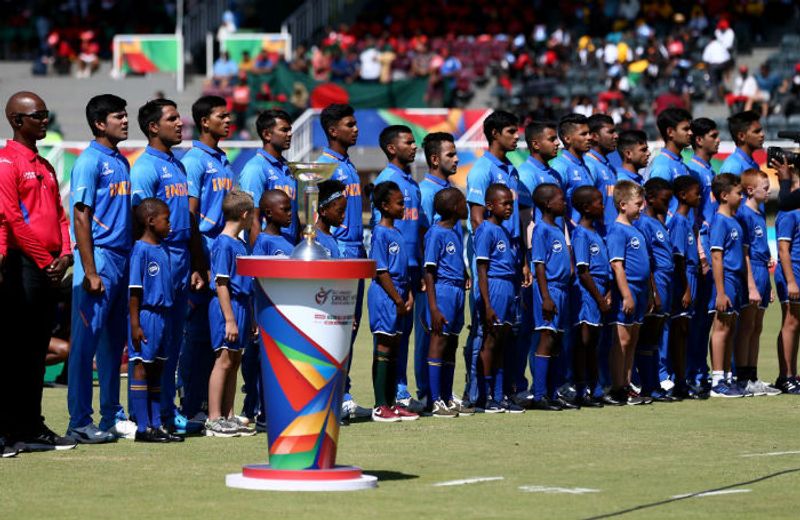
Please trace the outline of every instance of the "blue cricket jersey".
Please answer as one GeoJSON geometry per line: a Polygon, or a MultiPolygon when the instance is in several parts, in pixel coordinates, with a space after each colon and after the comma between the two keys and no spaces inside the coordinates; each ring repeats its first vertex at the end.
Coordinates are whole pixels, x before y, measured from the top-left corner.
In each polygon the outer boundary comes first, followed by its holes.
{"type": "Polygon", "coordinates": [[[376,272],[388,272],[395,286],[398,291],[407,287],[410,281],[408,272],[409,262],[406,250],[407,246],[402,234],[397,228],[390,228],[378,223],[373,229],[371,245],[370,258],[376,261],[376,272]]]}
{"type": "Polygon", "coordinates": [[[595,186],[600,190],[603,195],[604,207],[604,225],[606,229],[616,220],[618,213],[614,204],[614,187],[617,181],[617,174],[609,159],[596,150],[590,150],[584,157],[585,163],[595,179],[595,186]]]}
{"type": "Polygon", "coordinates": [[[717,213],[710,231],[710,251],[722,251],[723,255],[723,263],[724,271],[738,274],[742,274],[745,269],[744,256],[744,243],[743,230],[736,219],[719,213],[717,213]]]}
{"type": "Polygon", "coordinates": [[[132,240],[131,183],[129,173],[129,162],[118,150],[114,150],[92,141],[76,160],[73,167],[70,180],[71,190],[70,226],[73,243],[75,242],[74,227],[74,205],[81,204],[92,208],[92,229],[93,245],[125,253],[131,250],[132,240]]]}
{"type": "Polygon", "coordinates": [[[142,289],[142,299],[140,305],[141,309],[148,309],[160,311],[164,311],[173,305],[174,290],[172,280],[170,258],[167,248],[164,244],[150,244],[138,239],[134,244],[130,259],[129,288],[137,288],[142,289]]]}
{"type": "Polygon", "coordinates": [[[718,209],[718,204],[711,189],[711,185],[715,174],[710,164],[695,154],[686,165],[700,183],[701,189],[701,196],[700,205],[697,210],[696,225],[700,231],[700,235],[707,238],[709,227],[718,209]]]}
{"type": "MultiPolygon", "coordinates": [[[[526,189],[530,196],[532,206],[534,206],[533,222],[539,222],[542,218],[541,210],[533,205],[533,197],[536,187],[544,183],[552,183],[558,185],[566,195],[566,184],[561,176],[561,174],[548,165],[531,156],[517,168],[521,185],[526,189]]],[[[563,221],[562,216],[556,219],[557,224],[562,225],[563,221]]]]}
{"type": "Polygon", "coordinates": [[[426,233],[424,239],[425,243],[424,266],[436,266],[436,282],[448,282],[454,285],[463,286],[466,278],[463,256],[463,245],[462,234],[454,228],[450,229],[435,223],[426,233]]]}
{"type": "Polygon", "coordinates": [[[620,155],[618,150],[614,150],[606,156],[608,160],[614,169],[614,170],[618,169],[622,167],[622,159],[620,155]]]}
{"type": "Polygon", "coordinates": [[[585,265],[593,278],[606,281],[610,280],[610,268],[608,250],[605,242],[596,229],[588,229],[581,225],[577,225],[573,231],[571,237],[576,266],[585,265]]]}
{"type": "Polygon", "coordinates": [[[692,272],[696,273],[699,265],[699,256],[697,246],[695,240],[693,224],[689,217],[676,213],[670,220],[667,225],[671,242],[673,247],[673,255],[677,255],[683,257],[686,265],[687,272],[692,272]]]}
{"type": "Polygon", "coordinates": [[[224,227],[224,220],[222,210],[222,203],[226,194],[234,188],[235,176],[226,154],[221,150],[212,148],[200,142],[195,140],[192,147],[181,159],[187,173],[189,196],[199,199],[199,229],[204,238],[205,246],[210,248],[210,241],[219,235],[224,227]]]}
{"type": "MultiPolygon", "coordinates": [[[[386,168],[379,174],[375,181],[375,185],[390,181],[395,182],[403,193],[405,207],[403,220],[395,220],[394,226],[404,237],[406,248],[405,248],[410,267],[419,267],[422,254],[420,249],[419,236],[422,224],[420,217],[421,192],[418,184],[413,178],[410,171],[404,171],[393,164],[388,164],[386,168]]],[[[381,216],[377,208],[373,207],[371,224],[374,230],[380,220],[381,216]]]]}
{"type": "Polygon", "coordinates": [[[554,225],[541,221],[534,228],[532,237],[531,254],[532,263],[544,264],[547,282],[563,286],[569,283],[571,272],[571,264],[570,253],[563,231],[554,225]]]}
{"type": "Polygon", "coordinates": [[[299,228],[297,181],[293,176],[285,159],[281,158],[275,158],[261,148],[252,159],[247,162],[239,175],[239,187],[252,196],[257,208],[263,192],[275,189],[283,191],[290,197],[292,212],[292,222],[289,227],[281,228],[281,232],[290,243],[297,240],[299,228]]]}
{"type": "Polygon", "coordinates": [[[765,215],[760,211],[755,211],[745,204],[741,204],[736,214],[736,218],[743,230],[745,245],[749,246],[749,254],[751,261],[755,264],[765,266],[769,263],[771,256],[767,235],[767,225],[765,215]]]}
{"type": "Polygon", "coordinates": [[[621,166],[615,169],[617,176],[617,181],[626,180],[631,181],[638,185],[643,186],[645,181],[643,176],[637,172],[632,172],[621,166]]]}
{"type": "Polygon", "coordinates": [[[252,292],[252,277],[241,275],[237,272],[237,257],[250,255],[249,248],[244,241],[221,233],[214,241],[211,250],[211,271],[210,288],[215,291],[217,287],[217,279],[222,278],[228,279],[228,288],[232,298],[241,298],[249,296],[252,292]]]}
{"type": "Polygon", "coordinates": [[[253,247],[253,255],[272,256],[289,256],[292,252],[295,246],[282,235],[273,235],[263,232],[259,234],[253,247]]]}
{"type": "MultiPolygon", "coordinates": [[[[497,183],[506,185],[511,190],[514,200],[514,209],[510,218],[503,222],[503,226],[514,240],[519,240],[520,235],[520,207],[532,207],[531,195],[521,182],[517,170],[508,160],[502,161],[487,150],[474,164],[467,176],[467,203],[485,206],[485,196],[487,188],[492,184],[497,183]]],[[[471,220],[467,219],[468,231],[475,232],[471,227],[471,220]]]]}
{"type": "Polygon", "coordinates": [[[324,233],[320,229],[316,229],[316,235],[315,240],[319,245],[323,247],[328,255],[332,258],[341,258],[341,255],[337,241],[332,235],[324,233]]]}
{"type": "Polygon", "coordinates": [[[720,173],[732,173],[736,175],[739,175],[746,170],[751,169],[760,169],[758,165],[751,156],[747,155],[741,148],[736,147],[735,151],[725,159],[720,169],[720,173]]]}
{"type": "MultiPolygon", "coordinates": [[[[790,242],[790,255],[793,266],[800,266],[800,210],[794,210],[792,211],[779,211],[776,217],[775,224],[777,241],[783,241],[790,242]]],[[[779,261],[776,270],[782,268],[779,261]]]]}
{"type": "Polygon", "coordinates": [[[345,193],[347,197],[347,206],[344,220],[341,226],[332,228],[332,235],[341,243],[352,246],[363,244],[363,225],[362,216],[363,204],[360,178],[356,169],[348,156],[339,154],[326,146],[317,161],[323,163],[336,163],[337,167],[332,178],[346,185],[345,193]]]}
{"type": "Polygon", "coordinates": [[[487,274],[489,278],[501,278],[509,280],[517,279],[517,261],[518,257],[516,242],[506,228],[485,220],[474,233],[474,244],[476,260],[485,260],[489,263],[487,274]]]}
{"type": "Polygon", "coordinates": [[[627,280],[631,282],[640,283],[648,281],[651,271],[649,246],[644,235],[635,226],[615,222],[611,227],[607,235],[607,245],[610,262],[623,261],[627,280]]]}
{"type": "Polygon", "coordinates": [[[659,177],[671,182],[677,177],[690,174],[689,170],[683,162],[680,156],[665,148],[655,157],[650,166],[648,179],[659,177]]]}
{"type": "Polygon", "coordinates": [[[428,173],[419,184],[421,197],[420,206],[420,218],[421,224],[424,229],[430,228],[441,219],[440,215],[436,213],[434,205],[434,200],[437,193],[442,190],[451,186],[447,180],[443,180],[428,173]]]}
{"type": "Polygon", "coordinates": [[[550,161],[551,167],[560,173],[567,187],[565,194],[567,205],[570,209],[568,214],[573,223],[577,223],[580,219],[580,213],[572,208],[571,198],[575,188],[586,185],[595,186],[595,179],[583,159],[575,156],[571,152],[564,150],[559,156],[550,161]]]}
{"type": "Polygon", "coordinates": [[[188,196],[188,180],[183,164],[171,153],[164,153],[148,145],[143,153],[137,160],[131,169],[132,197],[132,206],[138,206],[143,199],[153,197],[159,198],[166,202],[170,210],[171,231],[165,241],[169,246],[186,247],[190,238],[191,230],[188,196]]]}
{"type": "Polygon", "coordinates": [[[670,239],[669,232],[666,227],[661,221],[646,214],[642,213],[638,219],[634,221],[634,225],[645,237],[648,243],[650,251],[652,255],[652,270],[657,271],[663,274],[672,274],[674,271],[674,249],[670,239]]]}

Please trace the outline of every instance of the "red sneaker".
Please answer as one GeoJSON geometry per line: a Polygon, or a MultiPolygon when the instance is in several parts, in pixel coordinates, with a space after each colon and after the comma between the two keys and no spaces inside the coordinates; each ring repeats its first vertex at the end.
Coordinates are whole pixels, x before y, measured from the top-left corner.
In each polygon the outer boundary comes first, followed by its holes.
{"type": "Polygon", "coordinates": [[[401,418],[393,409],[386,405],[375,407],[372,412],[372,420],[378,422],[398,422],[402,420],[401,418]]]}
{"type": "Polygon", "coordinates": [[[404,408],[399,406],[394,406],[390,409],[403,421],[414,421],[419,419],[419,414],[411,412],[404,408]]]}

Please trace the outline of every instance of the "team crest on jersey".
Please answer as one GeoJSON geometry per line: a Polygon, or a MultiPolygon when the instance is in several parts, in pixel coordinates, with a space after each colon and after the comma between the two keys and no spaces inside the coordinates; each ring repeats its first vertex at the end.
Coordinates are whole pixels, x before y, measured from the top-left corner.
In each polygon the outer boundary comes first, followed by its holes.
{"type": "Polygon", "coordinates": [[[400,250],[400,245],[396,242],[391,242],[389,245],[388,250],[389,254],[394,255],[398,254],[400,250]]]}
{"type": "Polygon", "coordinates": [[[452,241],[447,243],[446,247],[446,251],[447,253],[452,255],[456,253],[456,249],[455,245],[452,241]]]}
{"type": "Polygon", "coordinates": [[[731,240],[735,241],[739,239],[739,235],[738,230],[734,229],[731,229],[730,236],[731,240]]]}
{"type": "Polygon", "coordinates": [[[600,252],[600,248],[598,244],[596,243],[592,243],[589,247],[589,251],[591,256],[597,256],[600,252]]]}
{"type": "Polygon", "coordinates": [[[639,237],[632,237],[629,242],[630,246],[634,249],[639,249],[641,244],[638,238],[639,237]]]}
{"type": "Polygon", "coordinates": [[[172,175],[169,171],[167,167],[168,166],[162,166],[162,175],[161,177],[165,179],[172,178],[172,175]]]}
{"type": "Polygon", "coordinates": [[[764,233],[762,228],[760,225],[756,225],[754,229],[754,236],[758,238],[762,238],[764,235],[764,233]]]}
{"type": "Polygon", "coordinates": [[[148,265],[147,269],[148,275],[152,277],[156,276],[160,272],[160,268],[159,264],[155,261],[151,261],[148,265]]]}
{"type": "Polygon", "coordinates": [[[111,174],[115,171],[109,167],[109,162],[103,162],[102,166],[101,175],[106,176],[111,174]]]}
{"type": "Polygon", "coordinates": [[[505,252],[507,248],[505,241],[501,240],[497,243],[496,248],[497,250],[501,252],[505,252]]]}
{"type": "Polygon", "coordinates": [[[218,171],[214,166],[212,162],[213,161],[207,161],[207,166],[206,173],[213,174],[213,173],[217,173],[218,171]]]}
{"type": "Polygon", "coordinates": [[[552,245],[552,251],[555,253],[559,253],[563,250],[563,246],[561,242],[559,240],[555,240],[552,245]]]}
{"type": "Polygon", "coordinates": [[[689,245],[693,245],[695,242],[693,234],[689,234],[688,237],[688,243],[689,245]]]}
{"type": "Polygon", "coordinates": [[[664,233],[660,230],[657,230],[656,234],[656,238],[660,241],[663,242],[665,241],[665,237],[664,233]]]}
{"type": "Polygon", "coordinates": [[[285,252],[282,250],[280,249],[276,249],[274,253],[275,256],[287,256],[285,252]]]}

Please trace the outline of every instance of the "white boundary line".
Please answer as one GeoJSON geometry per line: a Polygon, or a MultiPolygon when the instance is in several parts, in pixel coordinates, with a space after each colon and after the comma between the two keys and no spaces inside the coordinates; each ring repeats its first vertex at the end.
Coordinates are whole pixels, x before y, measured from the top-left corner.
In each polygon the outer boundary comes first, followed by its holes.
{"type": "Polygon", "coordinates": [[[526,485],[524,486],[519,486],[519,490],[524,492],[535,493],[558,494],[564,494],[579,495],[591,493],[598,493],[602,490],[596,489],[575,487],[577,488],[570,488],[549,486],[531,485],[526,485]]]}
{"type": "Polygon", "coordinates": [[[742,454],[741,457],[761,457],[774,456],[791,455],[800,454],[800,450],[793,451],[786,451],[774,452],[760,453],[746,454],[742,454]]]}
{"type": "Polygon", "coordinates": [[[690,498],[688,497],[695,498],[704,497],[733,494],[748,493],[752,491],[751,489],[732,489],[726,490],[714,491],[696,494],[691,493],[672,496],[673,499],[690,498]]]}
{"type": "Polygon", "coordinates": [[[440,482],[433,484],[434,487],[455,486],[477,483],[484,482],[504,480],[504,476],[496,476],[494,477],[477,477],[455,480],[440,482]]]}

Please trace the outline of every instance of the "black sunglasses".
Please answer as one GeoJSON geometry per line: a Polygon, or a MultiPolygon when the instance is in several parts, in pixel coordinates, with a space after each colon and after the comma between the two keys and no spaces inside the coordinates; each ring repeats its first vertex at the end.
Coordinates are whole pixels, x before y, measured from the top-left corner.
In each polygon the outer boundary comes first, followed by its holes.
{"type": "Polygon", "coordinates": [[[41,121],[45,120],[50,118],[50,114],[48,110],[41,110],[29,114],[19,113],[15,114],[15,116],[20,117],[29,117],[36,120],[41,121]]]}

